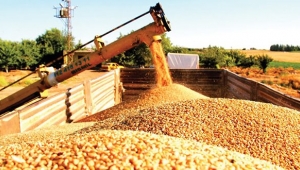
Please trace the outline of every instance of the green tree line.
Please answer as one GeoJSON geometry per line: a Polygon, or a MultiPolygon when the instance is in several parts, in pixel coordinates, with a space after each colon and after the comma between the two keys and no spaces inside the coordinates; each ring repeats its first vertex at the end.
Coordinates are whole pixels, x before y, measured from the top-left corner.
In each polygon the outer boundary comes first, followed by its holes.
{"type": "MultiPolygon", "coordinates": [[[[0,68],[5,69],[7,73],[11,69],[34,69],[41,64],[46,64],[52,61],[58,57],[63,55],[63,51],[66,50],[67,38],[61,31],[55,28],[51,28],[53,29],[48,30],[43,34],[39,36],[34,40],[23,40],[20,42],[15,42],[7,40],[2,40],[0,37],[0,68]]],[[[111,60],[127,66],[142,66],[152,65],[151,56],[149,48],[144,44],[142,44],[118,55],[112,58],[111,60]]],[[[172,52],[185,53],[189,50],[177,46],[173,46],[171,42],[169,36],[168,38],[165,33],[162,37],[162,41],[163,47],[165,53],[172,52]]],[[[76,45],[73,41],[71,44],[73,50],[74,49],[82,45],[81,40],[76,45]]],[[[63,60],[62,60],[51,66],[58,68],[63,64],[63,60]]],[[[118,39],[124,37],[121,33],[118,39]]],[[[74,40],[74,37],[71,38],[74,40]]]]}
{"type": "MultiPolygon", "coordinates": [[[[9,68],[16,69],[20,69],[29,68],[34,69],[41,64],[46,64],[60,56],[66,48],[67,37],[59,30],[55,28],[52,28],[36,38],[35,40],[23,40],[20,42],[16,42],[0,39],[0,67],[8,72],[9,68]]],[[[247,57],[241,52],[237,50],[232,50],[228,51],[221,47],[211,46],[207,48],[201,49],[183,48],[185,47],[174,46],[167,34],[162,34],[162,45],[165,54],[172,52],[173,53],[198,53],[201,67],[216,68],[234,66],[244,67],[244,68],[256,65],[260,67],[264,72],[268,65],[272,60],[269,56],[265,55],[247,57]]],[[[152,57],[149,48],[144,43],[127,51],[123,52],[112,58],[110,60],[129,67],[144,66],[148,66],[152,65],[152,57]]],[[[79,41],[76,45],[73,41],[71,44],[73,49],[83,44],[79,41]]],[[[63,64],[63,59],[61,61],[51,66],[58,68],[63,64]]],[[[124,37],[121,33],[117,39],[124,37]]],[[[74,40],[73,36],[71,40],[74,40]]]]}
{"type": "Polygon", "coordinates": [[[273,60],[271,57],[266,54],[258,55],[251,56],[247,57],[246,54],[238,50],[227,50],[222,47],[210,46],[209,47],[204,49],[198,53],[201,66],[201,67],[206,68],[219,68],[230,67],[235,66],[245,68],[249,68],[253,66],[256,66],[260,68],[265,73],[267,68],[269,65],[273,60]]]}
{"type": "Polygon", "coordinates": [[[24,39],[20,42],[16,42],[7,40],[2,40],[0,37],[0,67],[8,72],[10,68],[11,69],[32,69],[36,67],[40,64],[45,64],[55,59],[59,55],[61,55],[63,50],[66,49],[66,43],[67,39],[60,30],[54,28],[47,31],[43,34],[39,36],[34,40],[30,40],[24,39]]]}
{"type": "Polygon", "coordinates": [[[284,51],[289,52],[296,51],[300,51],[300,46],[287,45],[277,44],[273,44],[275,45],[271,45],[270,50],[271,51],[284,51]]]}

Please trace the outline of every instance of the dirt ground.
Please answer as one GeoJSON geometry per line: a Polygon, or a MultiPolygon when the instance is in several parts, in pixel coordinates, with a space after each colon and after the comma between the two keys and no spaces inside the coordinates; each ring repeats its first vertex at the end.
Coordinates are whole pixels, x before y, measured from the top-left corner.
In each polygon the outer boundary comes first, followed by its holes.
{"type": "MultiPolygon", "coordinates": [[[[49,89],[49,92],[50,96],[58,93],[66,91],[69,88],[71,88],[77,85],[82,83],[83,81],[96,78],[100,76],[106,72],[102,72],[94,70],[87,70],[65,81],[60,83],[56,86],[49,89]]],[[[275,82],[280,78],[279,76],[273,73],[271,75],[252,72],[253,73],[247,73],[247,74],[240,72],[236,71],[232,71],[234,72],[250,79],[260,82],[263,80],[271,80],[275,82]]],[[[8,73],[2,72],[0,72],[0,76],[5,77],[6,80],[11,82],[17,80],[26,75],[30,73],[30,71],[24,71],[20,70],[22,71],[12,71],[8,73]]],[[[296,98],[300,98],[300,91],[298,90],[294,90],[291,88],[286,88],[278,85],[274,84],[268,86],[281,92],[296,98]]],[[[24,83],[20,83],[22,84],[17,84],[0,91],[0,99],[2,99],[8,96],[9,95],[14,93],[21,89],[25,86],[24,83]]],[[[38,80],[39,78],[37,74],[33,74],[28,78],[38,80]]],[[[300,70],[292,73],[294,77],[300,77],[300,70]]],[[[4,87],[0,87],[1,90],[4,87]]]]}

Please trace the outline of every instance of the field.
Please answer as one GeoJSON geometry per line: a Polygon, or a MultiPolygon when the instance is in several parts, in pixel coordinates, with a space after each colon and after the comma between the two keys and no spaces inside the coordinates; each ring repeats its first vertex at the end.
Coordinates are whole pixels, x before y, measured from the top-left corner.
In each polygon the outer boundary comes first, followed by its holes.
{"type": "Polygon", "coordinates": [[[244,69],[234,67],[229,69],[235,73],[253,80],[259,82],[266,84],[276,90],[296,98],[300,98],[300,52],[273,52],[266,50],[242,50],[241,52],[245,53],[247,56],[254,55],[264,55],[266,54],[274,60],[270,64],[265,74],[260,70],[258,68],[244,69]]]}
{"type": "Polygon", "coordinates": [[[300,63],[300,52],[275,52],[267,50],[242,50],[240,51],[244,53],[248,56],[253,55],[267,55],[272,58],[275,60],[273,61],[285,62],[296,63],[300,63]]]}
{"type": "Polygon", "coordinates": [[[300,63],[287,62],[273,61],[272,61],[269,66],[270,67],[279,68],[281,67],[286,68],[290,68],[288,67],[293,68],[297,70],[300,70],[300,63]]]}

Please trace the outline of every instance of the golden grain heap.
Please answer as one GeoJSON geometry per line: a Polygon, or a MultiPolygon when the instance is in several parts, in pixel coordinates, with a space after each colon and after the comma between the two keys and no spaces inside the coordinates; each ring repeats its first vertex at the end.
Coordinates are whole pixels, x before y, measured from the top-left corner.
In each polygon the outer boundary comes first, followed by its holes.
{"type": "Polygon", "coordinates": [[[50,169],[72,169],[95,167],[106,169],[115,169],[122,168],[126,169],[154,167],[163,167],[167,169],[177,168],[182,169],[197,167],[201,169],[229,169],[233,168],[242,169],[273,169],[280,168],[271,164],[277,165],[287,169],[299,169],[299,112],[293,111],[289,109],[268,104],[240,100],[226,99],[214,99],[208,98],[185,87],[177,84],[171,86],[152,89],[140,95],[136,102],[132,101],[125,104],[123,110],[119,105],[107,110],[114,111],[111,116],[106,110],[93,115],[94,119],[101,118],[96,122],[78,123],[45,129],[39,129],[22,134],[10,135],[0,139],[0,166],[9,169],[13,167],[23,167],[19,169],[27,167],[46,167],[50,169]],[[175,88],[179,93],[174,93],[175,88]],[[106,116],[102,117],[103,112],[106,116]],[[129,156],[124,158],[123,155],[129,156]]]}
{"type": "Polygon", "coordinates": [[[84,122],[99,121],[115,116],[121,116],[125,117],[130,115],[134,115],[140,110],[153,106],[157,106],[172,102],[181,101],[192,99],[208,99],[208,97],[194,91],[184,86],[179,84],[174,83],[168,86],[163,86],[150,89],[142,93],[135,99],[123,102],[115,106],[105,110],[101,112],[82,119],[78,122],[84,122]]]}
{"type": "Polygon", "coordinates": [[[211,170],[220,169],[300,169],[300,113],[294,110],[269,104],[243,100],[215,98],[209,98],[181,85],[166,81],[161,81],[158,87],[144,92],[135,100],[128,101],[83,119],[78,123],[62,126],[39,129],[30,132],[5,136],[0,139],[0,169],[123,169],[207,169],[211,170]]]}
{"type": "Polygon", "coordinates": [[[193,141],[141,132],[127,131],[115,131],[109,130],[89,133],[65,136],[59,139],[51,139],[41,142],[25,142],[18,144],[10,145],[0,150],[0,165],[1,169],[72,169],[109,169],[113,170],[122,169],[126,169],[130,170],[137,169],[225,169],[282,169],[268,162],[253,158],[249,156],[227,150],[223,148],[193,141]]]}
{"type": "MultiPolygon", "coordinates": [[[[198,99],[181,101],[168,103],[158,106],[151,106],[145,109],[137,109],[135,113],[133,108],[129,113],[121,111],[113,114],[118,115],[98,122],[93,126],[83,129],[82,132],[96,131],[101,129],[130,130],[150,132],[161,135],[165,135],[194,140],[212,145],[222,146],[222,147],[268,161],[281,166],[287,169],[300,169],[300,113],[294,110],[265,103],[242,100],[230,99],[219,99],[198,99]]],[[[167,96],[169,94],[162,94],[167,96]]]]}

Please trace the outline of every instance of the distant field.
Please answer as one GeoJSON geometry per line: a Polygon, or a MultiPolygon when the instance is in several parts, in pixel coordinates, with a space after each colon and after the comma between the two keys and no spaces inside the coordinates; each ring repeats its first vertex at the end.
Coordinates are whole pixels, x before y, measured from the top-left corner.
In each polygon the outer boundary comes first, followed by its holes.
{"type": "Polygon", "coordinates": [[[270,57],[274,59],[274,61],[281,62],[299,63],[300,63],[300,52],[274,52],[267,50],[242,50],[240,51],[244,53],[248,56],[253,55],[261,55],[266,54],[270,57]]]}

